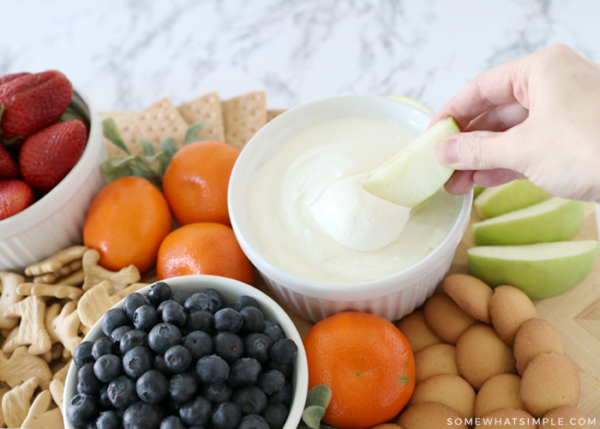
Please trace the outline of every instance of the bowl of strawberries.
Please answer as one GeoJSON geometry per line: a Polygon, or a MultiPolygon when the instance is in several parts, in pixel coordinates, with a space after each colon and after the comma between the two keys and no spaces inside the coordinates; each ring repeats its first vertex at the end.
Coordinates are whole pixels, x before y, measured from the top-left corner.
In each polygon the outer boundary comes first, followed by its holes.
{"type": "Polygon", "coordinates": [[[99,166],[107,157],[102,136],[102,126],[99,116],[86,96],[72,86],[71,82],[60,72],[52,70],[39,73],[18,73],[0,77],[0,270],[20,269],[61,249],[81,242],[81,234],[87,209],[92,199],[104,184],[99,166]]]}

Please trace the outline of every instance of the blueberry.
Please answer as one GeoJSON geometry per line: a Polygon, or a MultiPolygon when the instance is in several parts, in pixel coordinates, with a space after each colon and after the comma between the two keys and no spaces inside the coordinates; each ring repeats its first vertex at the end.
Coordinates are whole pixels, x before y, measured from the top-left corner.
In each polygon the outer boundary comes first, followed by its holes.
{"type": "Polygon", "coordinates": [[[245,416],[241,419],[239,426],[238,424],[238,429],[270,429],[268,424],[264,418],[258,415],[253,414],[245,416]]]}
{"type": "Polygon", "coordinates": [[[157,404],[166,398],[168,393],[168,379],[162,374],[155,370],[149,370],[139,377],[136,383],[136,390],[138,397],[146,403],[157,404]]]}
{"type": "Polygon", "coordinates": [[[186,299],[190,297],[191,295],[190,293],[182,291],[178,291],[173,293],[173,299],[175,299],[182,307],[186,299]]]}
{"type": "Polygon", "coordinates": [[[199,396],[194,399],[184,404],[179,410],[179,415],[182,421],[187,425],[198,425],[203,426],[210,421],[212,406],[211,402],[201,396],[199,396]]]}
{"type": "Polygon", "coordinates": [[[196,365],[196,371],[200,380],[205,383],[220,384],[226,381],[230,374],[230,368],[226,361],[220,357],[215,355],[207,356],[200,358],[196,365]]]}
{"type": "Polygon", "coordinates": [[[171,415],[163,419],[160,425],[160,429],[186,429],[186,427],[183,423],[179,417],[171,415]]]}
{"type": "Polygon", "coordinates": [[[164,355],[165,364],[170,371],[174,373],[179,373],[183,372],[189,368],[192,362],[192,355],[188,349],[181,345],[175,345],[167,350],[164,355]]]}
{"type": "Polygon", "coordinates": [[[133,322],[133,316],[136,309],[144,305],[150,305],[150,301],[144,296],[138,293],[132,293],[125,298],[123,307],[125,311],[128,318],[133,322]]]}
{"type": "Polygon", "coordinates": [[[116,408],[125,408],[137,401],[138,399],[136,392],[136,387],[135,382],[126,376],[124,375],[111,381],[108,386],[107,392],[110,403],[116,408]]]}
{"type": "Polygon", "coordinates": [[[280,371],[274,370],[269,370],[259,376],[258,382],[258,386],[265,394],[270,395],[280,391],[283,387],[285,382],[285,376],[280,371]]]}
{"type": "Polygon", "coordinates": [[[139,346],[148,346],[148,333],[144,331],[136,329],[134,329],[125,333],[125,335],[121,339],[119,346],[120,351],[123,355],[133,348],[139,346]]]}
{"type": "Polygon", "coordinates": [[[270,429],[282,429],[283,425],[284,425],[288,415],[288,411],[287,407],[280,403],[272,403],[267,406],[262,416],[268,424],[270,429]]]}
{"type": "Polygon", "coordinates": [[[105,314],[103,318],[102,325],[102,330],[106,336],[110,336],[113,330],[122,326],[130,325],[130,321],[127,317],[125,311],[121,308],[113,308],[108,310],[105,314]]]}
{"type": "Polygon", "coordinates": [[[135,310],[133,319],[133,323],[136,329],[141,330],[148,332],[159,322],[159,320],[156,309],[150,305],[144,305],[135,310]]]}
{"type": "Polygon", "coordinates": [[[264,323],[263,333],[269,337],[272,341],[274,343],[280,340],[285,338],[284,332],[280,325],[276,322],[271,320],[265,320],[264,323]]]}
{"type": "Polygon", "coordinates": [[[228,379],[228,383],[235,388],[236,387],[256,384],[258,380],[258,376],[262,369],[261,365],[256,359],[250,358],[243,358],[232,364],[230,375],[228,379]]]}
{"type": "Polygon", "coordinates": [[[218,405],[213,412],[211,421],[213,429],[235,429],[238,425],[241,419],[241,411],[238,405],[234,403],[230,402],[225,402],[218,405]]]}
{"type": "Polygon", "coordinates": [[[163,282],[156,282],[151,288],[148,294],[148,298],[151,303],[156,307],[162,302],[166,300],[171,299],[172,295],[172,289],[167,283],[163,282]]]}
{"type": "Polygon", "coordinates": [[[207,295],[203,293],[195,293],[188,298],[184,303],[185,310],[189,313],[193,313],[199,311],[206,311],[210,313],[214,313],[214,304],[211,298],[207,295]]]}
{"type": "Polygon", "coordinates": [[[222,331],[237,332],[242,328],[243,319],[240,313],[233,309],[225,308],[220,310],[215,313],[215,326],[216,330],[222,332],[222,331]]]}
{"type": "Polygon", "coordinates": [[[77,393],[90,394],[95,394],[99,392],[102,386],[102,382],[95,376],[94,371],[94,363],[87,363],[80,368],[77,373],[77,393]]]}
{"type": "MultiPolygon", "coordinates": [[[[250,333],[244,340],[244,356],[249,357],[256,358],[260,363],[265,363],[269,361],[269,354],[273,344],[271,340],[267,335],[260,333],[250,333]]],[[[252,307],[246,307],[249,308],[254,308],[252,307]]]]}
{"type": "Polygon", "coordinates": [[[180,344],[181,340],[181,331],[174,325],[167,323],[160,323],[152,328],[149,334],[149,345],[152,350],[159,354],[163,354],[172,346],[180,344]]]}
{"type": "Polygon", "coordinates": [[[181,404],[190,401],[198,390],[198,385],[195,377],[191,374],[185,371],[184,373],[176,374],[172,376],[169,382],[169,393],[170,397],[173,401],[181,404]]]}
{"type": "Polygon", "coordinates": [[[152,352],[146,347],[138,346],[130,350],[123,356],[122,363],[126,375],[134,379],[138,378],[152,367],[153,357],[152,352]]]}
{"type": "Polygon", "coordinates": [[[239,336],[231,332],[221,332],[214,337],[215,352],[229,363],[232,363],[243,356],[243,342],[239,336]]]}
{"type": "Polygon", "coordinates": [[[111,409],[113,408],[111,403],[108,397],[108,384],[104,384],[101,389],[99,393],[99,403],[100,409],[104,410],[111,409]]]}
{"type": "Polygon", "coordinates": [[[169,303],[176,303],[178,302],[174,299],[169,299],[162,302],[156,307],[157,313],[159,318],[162,319],[162,312],[165,306],[169,303]]]}
{"type": "Polygon", "coordinates": [[[159,407],[155,405],[147,404],[141,401],[138,401],[127,408],[123,416],[123,427],[127,429],[159,429],[162,417],[162,413],[159,407]]]}
{"type": "Polygon", "coordinates": [[[235,303],[233,308],[238,312],[247,307],[254,307],[258,308],[258,304],[256,300],[252,297],[244,295],[243,295],[239,297],[238,298],[235,303]]]}
{"type": "Polygon", "coordinates": [[[91,352],[94,359],[98,359],[101,356],[108,354],[113,354],[114,350],[112,341],[107,337],[101,337],[94,342],[91,352]]]}
{"type": "Polygon", "coordinates": [[[286,338],[278,341],[274,343],[270,351],[270,357],[273,362],[280,364],[285,364],[291,362],[293,362],[297,354],[298,348],[294,341],[286,338]]]}
{"type": "Polygon", "coordinates": [[[243,327],[242,329],[245,334],[256,332],[262,332],[264,328],[264,315],[258,308],[249,306],[244,308],[240,311],[243,321],[243,327]]]}
{"type": "Polygon", "coordinates": [[[215,322],[215,316],[209,312],[203,311],[198,311],[187,315],[186,323],[184,328],[186,332],[190,332],[198,330],[211,334],[214,332],[215,322]]]}
{"type": "Polygon", "coordinates": [[[208,334],[202,331],[193,331],[188,334],[184,337],[182,341],[182,345],[190,351],[193,361],[196,361],[202,357],[212,354],[213,350],[213,346],[212,339],[208,334]]]}
{"type": "Polygon", "coordinates": [[[173,401],[173,399],[169,397],[163,402],[163,407],[169,414],[176,415],[178,416],[179,412],[179,410],[183,404],[173,401]]]}
{"type": "Polygon", "coordinates": [[[122,363],[120,358],[115,355],[111,354],[106,354],[99,357],[96,361],[93,366],[94,374],[98,380],[104,383],[108,383],[118,376],[122,374],[122,363]]]}
{"type": "Polygon", "coordinates": [[[98,403],[95,396],[86,394],[77,394],[72,398],[67,407],[67,419],[75,426],[84,426],[86,422],[93,418],[98,413],[98,403]]]}
{"type": "Polygon", "coordinates": [[[166,323],[170,323],[176,326],[181,327],[185,326],[186,319],[186,315],[182,306],[176,301],[172,301],[167,303],[164,307],[162,313],[162,320],[166,323]]]}
{"type": "Polygon", "coordinates": [[[118,328],[114,330],[111,334],[110,338],[111,340],[117,347],[118,349],[121,340],[124,335],[129,331],[135,329],[131,326],[126,325],[118,328]]]}
{"type": "Polygon", "coordinates": [[[95,361],[92,351],[93,347],[93,343],[89,341],[85,341],[81,343],[76,349],[73,354],[73,360],[78,368],[80,368],[86,364],[91,363],[95,361]]]}
{"type": "Polygon", "coordinates": [[[268,364],[268,368],[271,369],[279,371],[287,378],[292,376],[294,370],[294,366],[293,362],[291,362],[284,364],[278,364],[274,362],[269,362],[268,364]]]}
{"type": "Polygon", "coordinates": [[[260,414],[267,408],[267,398],[262,390],[255,386],[249,386],[237,390],[233,395],[233,402],[239,406],[243,415],[256,414],[260,414]]]}
{"type": "Polygon", "coordinates": [[[232,387],[225,383],[220,384],[204,384],[202,394],[205,398],[212,402],[217,404],[229,401],[233,393],[232,387]]]}
{"type": "Polygon", "coordinates": [[[268,397],[268,401],[271,405],[271,403],[281,403],[287,406],[290,404],[292,397],[292,387],[290,383],[286,381],[281,389],[277,392],[273,394],[268,397]]]}
{"type": "Polygon", "coordinates": [[[223,296],[217,291],[214,289],[210,288],[202,291],[202,293],[203,293],[209,296],[213,302],[213,311],[215,312],[222,308],[223,308],[224,303],[225,301],[223,296]]]}
{"type": "Polygon", "coordinates": [[[104,411],[99,414],[95,421],[95,427],[98,429],[119,429],[121,425],[121,419],[115,410],[109,410],[108,411],[104,411]]]}
{"type": "Polygon", "coordinates": [[[167,376],[170,376],[171,374],[166,364],[164,357],[164,355],[156,355],[153,361],[152,368],[167,376]]]}

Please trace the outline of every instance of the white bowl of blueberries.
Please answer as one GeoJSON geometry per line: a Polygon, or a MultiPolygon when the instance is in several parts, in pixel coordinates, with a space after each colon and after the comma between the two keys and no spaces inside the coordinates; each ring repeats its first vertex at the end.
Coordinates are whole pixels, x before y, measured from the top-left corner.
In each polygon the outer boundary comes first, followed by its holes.
{"type": "Polygon", "coordinates": [[[91,429],[295,429],[300,421],[307,395],[308,381],[307,361],[301,338],[291,319],[277,303],[258,289],[235,280],[214,276],[184,276],[156,283],[146,287],[120,301],[95,324],[76,351],[65,382],[64,401],[64,425],[66,429],[82,428],[91,429]]]}

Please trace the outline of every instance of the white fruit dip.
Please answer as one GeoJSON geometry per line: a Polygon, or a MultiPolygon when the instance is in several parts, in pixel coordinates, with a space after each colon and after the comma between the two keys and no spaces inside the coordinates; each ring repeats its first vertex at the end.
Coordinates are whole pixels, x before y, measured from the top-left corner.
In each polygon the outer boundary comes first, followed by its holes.
{"type": "Polygon", "coordinates": [[[273,263],[293,274],[315,280],[338,283],[359,282],[380,279],[401,271],[417,263],[439,245],[449,232],[460,210],[457,198],[441,190],[420,207],[411,209],[393,204],[368,193],[362,186],[370,172],[392,157],[415,139],[418,133],[404,123],[394,120],[358,116],[327,120],[308,127],[283,141],[258,168],[250,183],[248,198],[248,212],[251,227],[259,248],[273,263]]]}

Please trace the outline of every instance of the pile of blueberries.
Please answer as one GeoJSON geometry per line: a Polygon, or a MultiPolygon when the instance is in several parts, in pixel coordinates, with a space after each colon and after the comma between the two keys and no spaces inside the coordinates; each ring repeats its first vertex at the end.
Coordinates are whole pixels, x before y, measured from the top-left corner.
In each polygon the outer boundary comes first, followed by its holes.
{"type": "Polygon", "coordinates": [[[281,429],[286,421],[292,397],[291,379],[298,346],[286,337],[280,325],[273,320],[266,320],[255,299],[241,295],[234,304],[226,305],[223,296],[212,288],[191,295],[180,291],[174,293],[166,282],[155,283],[147,296],[136,293],[127,296],[122,309],[111,309],[104,316],[102,330],[105,335],[94,342],[82,342],[72,356],[77,369],[77,395],[72,398],[67,407],[67,417],[74,426],[89,429],[179,429],[189,428],[232,429],[281,429]]]}

